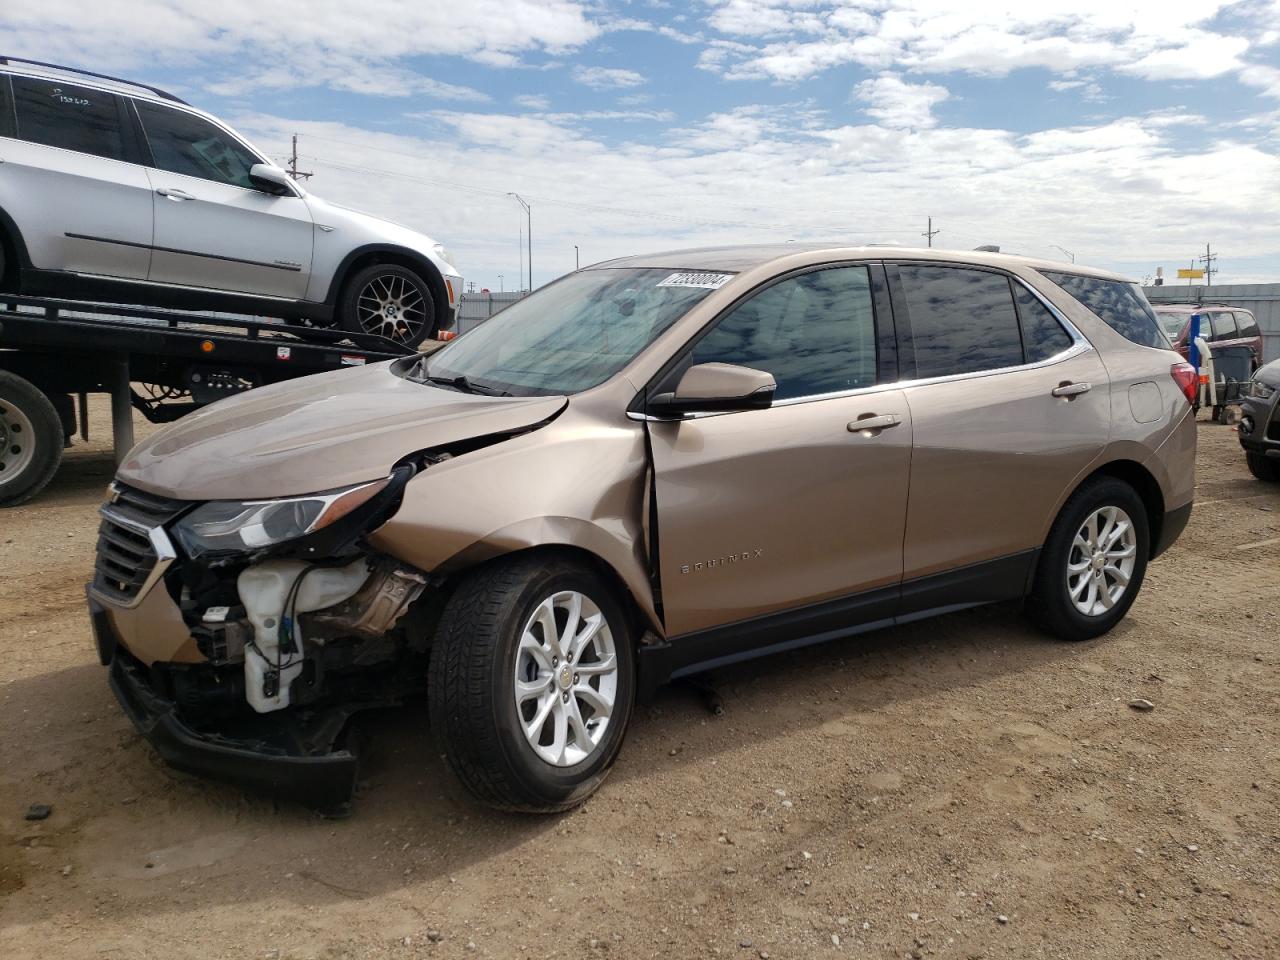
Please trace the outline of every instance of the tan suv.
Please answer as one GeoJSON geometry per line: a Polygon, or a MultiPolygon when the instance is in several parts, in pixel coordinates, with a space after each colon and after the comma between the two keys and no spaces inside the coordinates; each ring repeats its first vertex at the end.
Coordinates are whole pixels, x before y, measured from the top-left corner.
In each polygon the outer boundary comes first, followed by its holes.
{"type": "Polygon", "coordinates": [[[785,245],[680,251],[608,262],[562,277],[434,354],[259,389],[188,416],[134,449],[121,469],[105,506],[90,604],[101,656],[122,705],[166,758],[184,769],[236,779],[324,807],[349,801],[357,762],[340,737],[350,714],[426,692],[432,730],[455,773],[478,799],[504,809],[561,810],[594,791],[617,755],[638,691],[720,664],[989,602],[1017,600],[1051,636],[1079,641],[1108,631],[1133,604],[1148,562],[1178,536],[1191,514],[1195,428],[1188,399],[1195,373],[1174,354],[1137,286],[1099,271],[991,254],[785,245]]]}

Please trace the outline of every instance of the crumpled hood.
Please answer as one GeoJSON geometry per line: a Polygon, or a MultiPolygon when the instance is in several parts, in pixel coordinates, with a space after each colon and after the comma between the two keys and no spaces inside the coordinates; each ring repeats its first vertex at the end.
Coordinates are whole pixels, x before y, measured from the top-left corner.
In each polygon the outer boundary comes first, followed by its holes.
{"type": "Polygon", "coordinates": [[[116,474],[121,481],[152,493],[185,500],[266,499],[312,493],[385,477],[395,462],[416,451],[473,438],[533,426],[558,414],[568,404],[565,397],[504,398],[473,395],[405,380],[392,371],[401,361],[390,361],[361,368],[329,372],[256,389],[211,405],[168,426],[133,448],[116,474]]]}

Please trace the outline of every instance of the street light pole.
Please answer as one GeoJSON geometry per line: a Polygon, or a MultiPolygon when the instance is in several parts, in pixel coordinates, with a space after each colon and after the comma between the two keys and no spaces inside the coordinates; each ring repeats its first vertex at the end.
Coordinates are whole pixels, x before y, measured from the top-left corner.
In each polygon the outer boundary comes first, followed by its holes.
{"type": "Polygon", "coordinates": [[[574,244],[575,254],[575,270],[580,269],[579,250],[579,246],[576,244],[574,244]]]}
{"type": "Polygon", "coordinates": [[[532,280],[531,251],[532,249],[531,238],[531,205],[518,194],[514,192],[508,192],[508,195],[516,200],[524,210],[526,214],[526,227],[525,234],[527,246],[527,250],[526,263],[528,271],[528,289],[531,293],[533,289],[532,280]]]}
{"type": "Polygon", "coordinates": [[[1075,254],[1056,244],[1051,244],[1051,246],[1068,256],[1073,265],[1076,261],[1075,254]]]}
{"type": "Polygon", "coordinates": [[[504,275],[498,275],[499,282],[500,286],[500,293],[504,292],[504,285],[503,287],[504,279],[504,275]]]}

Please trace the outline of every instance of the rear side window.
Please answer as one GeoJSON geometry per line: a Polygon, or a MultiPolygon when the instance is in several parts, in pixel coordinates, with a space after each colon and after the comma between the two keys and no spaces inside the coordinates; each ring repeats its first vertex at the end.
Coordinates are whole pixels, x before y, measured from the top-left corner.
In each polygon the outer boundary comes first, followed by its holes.
{"type": "Polygon", "coordinates": [[[249,188],[253,186],[249,177],[250,168],[261,161],[222,129],[200,117],[185,112],[140,101],[134,101],[149,143],[156,168],[183,175],[249,188]]]}
{"type": "Polygon", "coordinates": [[[1189,315],[1180,312],[1156,311],[1156,317],[1164,332],[1171,341],[1176,341],[1181,335],[1189,320],[1189,315]]]}
{"type": "Polygon", "coordinates": [[[1212,341],[1220,341],[1237,339],[1237,330],[1232,312],[1216,311],[1211,314],[1212,341]]]}
{"type": "Polygon", "coordinates": [[[18,138],[26,141],[117,160],[126,159],[117,97],[110,93],[66,83],[20,76],[12,76],[18,138]]]}
{"type": "Polygon", "coordinates": [[[1058,285],[1123,337],[1139,345],[1169,350],[1170,343],[1163,333],[1153,311],[1138,287],[1134,284],[1056,272],[1041,271],[1043,275],[1058,285]]]}
{"type": "Polygon", "coordinates": [[[1072,343],[1072,338],[1043,303],[1025,287],[1015,281],[1012,285],[1021,325],[1026,362],[1035,362],[1047,359],[1068,349],[1072,343]]]}
{"type": "Polygon", "coordinates": [[[1000,274],[954,267],[901,264],[899,270],[908,303],[911,332],[918,378],[927,378],[974,372],[1020,365],[1024,362],[1018,319],[1007,278],[1000,274]]]}
{"type": "Polygon", "coordinates": [[[1235,311],[1235,318],[1239,331],[1240,338],[1250,338],[1260,336],[1260,330],[1257,321],[1251,313],[1244,311],[1235,311]]]}
{"type": "Polygon", "coordinates": [[[876,342],[872,295],[866,266],[832,268],[808,273],[780,281],[736,307],[693,347],[692,363],[718,362],[736,364],[766,371],[774,376],[777,386],[775,399],[780,400],[839,392],[874,385],[876,377],[876,342]]]}

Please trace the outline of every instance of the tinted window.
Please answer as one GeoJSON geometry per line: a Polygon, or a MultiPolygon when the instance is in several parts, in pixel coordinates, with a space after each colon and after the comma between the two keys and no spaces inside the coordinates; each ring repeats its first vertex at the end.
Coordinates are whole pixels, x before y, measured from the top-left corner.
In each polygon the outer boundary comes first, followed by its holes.
{"type": "Polygon", "coordinates": [[[1178,312],[1156,311],[1156,317],[1166,335],[1172,341],[1178,340],[1190,317],[1186,313],[1178,312]]]}
{"type": "Polygon", "coordinates": [[[1145,297],[1135,284],[1062,273],[1042,271],[1043,275],[1061,287],[1119,334],[1132,342],[1149,347],[1168,349],[1170,345],[1145,297]]]}
{"type": "Polygon", "coordinates": [[[812,272],[777,283],[738,306],[697,343],[692,352],[692,363],[717,362],[736,364],[770,372],[777,382],[776,400],[837,392],[874,385],[876,373],[875,328],[868,272],[865,267],[843,267],[812,272]]]}
{"type": "Polygon", "coordinates": [[[219,127],[197,116],[181,111],[139,101],[135,101],[157,169],[248,188],[253,186],[249,178],[250,167],[262,161],[219,127]]]}
{"type": "Polygon", "coordinates": [[[18,139],[117,160],[124,159],[124,147],[116,97],[109,93],[65,83],[17,76],[12,76],[18,139]]]}
{"type": "Polygon", "coordinates": [[[0,136],[14,137],[16,126],[10,90],[10,80],[8,75],[0,74],[0,136]]]}
{"type": "Polygon", "coordinates": [[[1019,365],[1023,363],[1022,345],[1009,282],[1003,275],[970,269],[919,265],[903,265],[899,268],[908,301],[911,331],[918,377],[923,378],[965,373],[1019,365]]]}
{"type": "Polygon", "coordinates": [[[1072,338],[1043,303],[1025,287],[1015,281],[1012,285],[1022,329],[1025,358],[1028,363],[1047,359],[1067,349],[1072,344],[1072,338]]]}
{"type": "Polygon", "coordinates": [[[1212,341],[1232,340],[1237,338],[1237,332],[1232,312],[1216,311],[1211,314],[1212,341]]]}
{"type": "Polygon", "coordinates": [[[1251,313],[1243,311],[1235,311],[1235,317],[1239,332],[1240,338],[1250,338],[1260,336],[1260,331],[1256,320],[1251,313]]]}

